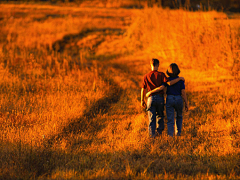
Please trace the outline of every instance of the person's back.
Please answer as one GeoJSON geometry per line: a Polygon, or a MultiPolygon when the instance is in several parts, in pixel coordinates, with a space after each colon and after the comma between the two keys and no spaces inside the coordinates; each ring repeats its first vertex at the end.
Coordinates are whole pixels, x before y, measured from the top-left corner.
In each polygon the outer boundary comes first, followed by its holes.
{"type": "MultiPolygon", "coordinates": [[[[160,72],[156,70],[154,70],[148,73],[144,76],[143,85],[142,87],[148,91],[150,91],[162,85],[162,84],[167,82],[168,80],[166,76],[163,72],[160,72]]],[[[160,94],[158,95],[162,95],[165,93],[162,91],[157,92],[150,95],[152,96],[153,95],[160,94]]]]}
{"type": "MultiPolygon", "coordinates": [[[[176,95],[174,96],[178,95],[181,95],[182,93],[182,89],[185,89],[185,86],[184,81],[180,81],[176,83],[175,84],[170,86],[168,84],[166,94],[169,95],[176,95]]],[[[169,79],[169,81],[179,78],[179,76],[175,76],[177,77],[171,77],[167,78],[169,79]]]]}
{"type": "Polygon", "coordinates": [[[141,91],[141,106],[145,108],[146,105],[144,99],[145,89],[146,91],[147,88],[148,92],[146,95],[147,99],[147,108],[149,119],[149,133],[151,137],[155,137],[156,121],[156,114],[158,117],[158,126],[157,130],[158,134],[162,134],[162,132],[164,129],[164,94],[163,90],[168,84],[169,86],[168,87],[175,85],[174,89],[169,88],[169,92],[175,92],[172,94],[176,94],[181,98],[180,94],[178,93],[183,86],[182,86],[184,79],[183,77],[174,77],[173,80],[167,81],[170,79],[167,79],[164,73],[160,72],[157,71],[158,67],[158,63],[155,67],[154,62],[154,58],[151,63],[152,71],[145,75],[144,78],[141,91]]]}
{"type": "MultiPolygon", "coordinates": [[[[185,90],[185,85],[183,81],[180,81],[171,86],[167,86],[167,90],[166,95],[167,93],[166,104],[166,111],[168,122],[167,121],[168,130],[168,134],[169,136],[173,136],[174,132],[174,110],[176,113],[176,119],[177,131],[178,129],[177,135],[179,136],[181,135],[182,123],[183,100],[184,98],[186,110],[188,110],[188,105],[185,90]]],[[[167,71],[167,73],[169,76],[169,80],[173,80],[177,78],[180,71],[177,65],[178,64],[172,63],[169,67],[167,71]]]]}
{"type": "MultiPolygon", "coordinates": [[[[163,91],[161,91],[151,95],[152,96],[147,99],[147,108],[149,120],[149,135],[154,138],[156,135],[156,131],[155,133],[156,127],[156,123],[157,121],[158,125],[157,131],[160,135],[164,129],[164,102],[163,91]]],[[[159,64],[159,60],[157,59],[152,59],[150,62],[152,71],[146,74],[144,77],[142,85],[141,94],[141,106],[145,107],[146,105],[144,100],[145,92],[146,88],[149,92],[150,91],[162,85],[162,83],[167,82],[167,79],[164,73],[158,71],[159,64]]]]}

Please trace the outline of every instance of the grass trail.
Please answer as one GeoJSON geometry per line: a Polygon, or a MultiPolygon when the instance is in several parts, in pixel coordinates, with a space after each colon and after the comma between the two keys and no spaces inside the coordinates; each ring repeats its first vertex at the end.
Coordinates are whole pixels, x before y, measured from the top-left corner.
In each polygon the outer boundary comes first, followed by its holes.
{"type": "MultiPolygon", "coordinates": [[[[229,47],[229,27],[211,20],[218,14],[214,12],[193,12],[147,9],[142,11],[138,10],[90,8],[77,8],[42,6],[33,6],[1,5],[5,13],[0,22],[3,27],[0,45],[1,106],[0,111],[1,129],[0,144],[0,179],[238,179],[240,175],[240,127],[239,120],[240,108],[239,77],[236,69],[234,77],[230,70],[232,63],[238,64],[238,55],[229,47]],[[180,67],[182,76],[186,78],[186,89],[190,107],[190,111],[184,114],[182,137],[171,139],[167,137],[167,121],[165,117],[165,130],[162,136],[152,140],[148,138],[148,122],[147,113],[140,106],[140,92],[143,75],[150,71],[149,59],[153,57],[161,57],[160,71],[165,72],[169,64],[176,60],[180,67]],[[224,68],[220,62],[227,62],[228,67],[224,68]],[[206,22],[199,30],[199,25],[202,20],[206,22]],[[180,15],[184,17],[178,25],[180,15]],[[175,33],[175,28],[179,29],[179,34],[175,33]],[[214,48],[221,41],[221,46],[214,48]],[[168,25],[163,26],[156,22],[168,25]],[[32,29],[27,27],[32,24],[32,29]],[[194,17],[198,20],[196,24],[194,17]]],[[[238,42],[233,41],[231,46],[238,47],[238,42]]]]}

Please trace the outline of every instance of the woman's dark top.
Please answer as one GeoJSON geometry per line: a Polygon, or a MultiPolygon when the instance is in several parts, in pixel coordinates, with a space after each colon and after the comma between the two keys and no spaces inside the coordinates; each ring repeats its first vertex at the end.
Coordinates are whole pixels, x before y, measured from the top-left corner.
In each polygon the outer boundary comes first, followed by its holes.
{"type": "MultiPolygon", "coordinates": [[[[182,88],[183,89],[185,89],[185,86],[184,81],[181,80],[176,83],[177,84],[171,85],[172,86],[167,85],[167,90],[166,94],[169,95],[181,95],[182,88]]],[[[178,76],[176,77],[170,77],[168,78],[169,80],[170,81],[175,79],[179,77],[178,76]]]]}

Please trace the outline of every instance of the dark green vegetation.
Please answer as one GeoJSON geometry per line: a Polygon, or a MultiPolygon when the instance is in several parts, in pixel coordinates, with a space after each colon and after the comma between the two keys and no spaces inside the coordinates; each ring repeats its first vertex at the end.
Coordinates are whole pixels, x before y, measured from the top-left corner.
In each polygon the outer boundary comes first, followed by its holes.
{"type": "Polygon", "coordinates": [[[92,1],[88,0],[20,0],[22,1],[16,0],[2,0],[2,2],[30,3],[35,2],[48,3],[53,4],[70,3],[80,5],[86,3],[86,2],[91,5],[92,4],[90,3],[95,4],[96,2],[101,3],[105,6],[108,4],[112,4],[119,3],[123,4],[119,6],[123,7],[128,8],[143,8],[146,4],[148,8],[153,6],[164,7],[177,8],[181,7],[186,8],[190,10],[210,10],[215,9],[213,10],[223,11],[240,12],[240,1],[236,0],[120,0],[122,1],[114,0],[96,0],[92,1]]]}

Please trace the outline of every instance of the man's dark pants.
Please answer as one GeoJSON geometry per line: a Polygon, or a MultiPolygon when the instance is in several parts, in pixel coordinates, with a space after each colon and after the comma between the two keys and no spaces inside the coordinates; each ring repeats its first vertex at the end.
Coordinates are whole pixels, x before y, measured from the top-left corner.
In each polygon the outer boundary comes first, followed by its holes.
{"type": "Polygon", "coordinates": [[[149,122],[149,133],[150,137],[155,137],[156,135],[156,124],[158,124],[157,130],[158,134],[162,134],[162,132],[164,129],[164,99],[163,95],[162,95],[156,94],[158,95],[155,95],[148,97],[147,103],[147,107],[149,122]]]}

